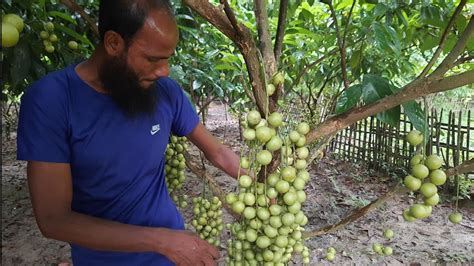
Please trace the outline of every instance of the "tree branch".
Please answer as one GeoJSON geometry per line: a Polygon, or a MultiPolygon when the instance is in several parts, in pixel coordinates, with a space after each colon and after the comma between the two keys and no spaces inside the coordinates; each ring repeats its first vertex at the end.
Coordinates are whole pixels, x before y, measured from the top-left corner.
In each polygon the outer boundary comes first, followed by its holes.
{"type": "Polygon", "coordinates": [[[90,17],[90,15],[86,13],[82,7],[77,4],[74,0],[61,0],[59,1],[63,4],[69,9],[74,12],[77,12],[87,23],[94,34],[98,37],[99,37],[99,32],[97,24],[96,26],[96,21],[90,17]]]}
{"type": "Polygon", "coordinates": [[[466,62],[472,61],[474,58],[474,56],[465,56],[467,57],[463,57],[457,60],[453,65],[453,67],[457,66],[466,62]]]}
{"type": "Polygon", "coordinates": [[[234,13],[228,3],[227,0],[220,0],[220,3],[224,5],[224,11],[227,16],[237,35],[241,35],[241,31],[234,13]]]}
{"type": "Polygon", "coordinates": [[[285,30],[287,13],[288,5],[288,0],[280,0],[279,15],[278,21],[277,32],[275,40],[274,51],[275,60],[277,65],[280,60],[283,45],[283,41],[285,30]]]}
{"type": "Polygon", "coordinates": [[[265,0],[254,0],[254,10],[256,18],[258,35],[260,43],[260,50],[263,57],[266,74],[266,77],[271,77],[276,70],[276,66],[275,57],[271,47],[272,45],[271,39],[269,31],[268,15],[266,9],[265,0]]]}
{"type": "Polygon", "coordinates": [[[460,14],[467,1],[468,0],[461,0],[460,4],[459,4],[447,25],[441,37],[441,39],[437,49],[434,54],[430,61],[419,76],[418,75],[418,79],[425,77],[429,71],[435,63],[440,55],[443,49],[448,36],[455,22],[456,17],[460,14]]]}
{"type": "MultiPolygon", "coordinates": [[[[376,209],[380,206],[385,202],[391,198],[398,195],[409,192],[409,190],[398,183],[397,185],[393,187],[385,194],[373,201],[368,205],[353,212],[339,222],[335,224],[311,231],[303,234],[303,237],[313,237],[335,232],[336,231],[342,228],[346,225],[357,220],[372,211],[376,209]]],[[[449,169],[445,171],[447,176],[451,177],[456,174],[461,174],[470,172],[474,171],[474,159],[463,162],[462,164],[456,167],[449,169]]]]}
{"type": "Polygon", "coordinates": [[[323,136],[332,134],[339,131],[348,126],[358,121],[378,113],[392,108],[410,100],[413,100],[425,95],[448,90],[463,86],[474,82],[474,69],[460,74],[444,78],[440,80],[429,80],[425,78],[421,80],[416,80],[408,84],[399,92],[379,100],[371,104],[360,107],[354,108],[344,113],[331,118],[318,125],[309,132],[307,136],[307,143],[310,143],[323,136]]]}
{"type": "Polygon", "coordinates": [[[452,50],[445,58],[442,62],[428,78],[433,79],[437,79],[442,77],[447,71],[453,67],[455,61],[462,52],[470,38],[474,35],[474,17],[471,16],[470,20],[463,33],[457,42],[452,50]]]}
{"type": "Polygon", "coordinates": [[[341,56],[341,65],[342,77],[345,89],[349,87],[349,82],[347,77],[346,60],[346,53],[345,49],[344,44],[341,37],[337,19],[335,11],[331,0],[326,0],[328,1],[321,1],[323,2],[329,6],[331,14],[332,19],[333,17],[336,32],[336,36],[339,49],[341,56]]]}

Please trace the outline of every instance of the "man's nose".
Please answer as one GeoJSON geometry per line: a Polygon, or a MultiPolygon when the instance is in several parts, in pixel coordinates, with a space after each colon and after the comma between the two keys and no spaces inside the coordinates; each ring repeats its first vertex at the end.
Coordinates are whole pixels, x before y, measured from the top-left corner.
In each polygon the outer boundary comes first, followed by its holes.
{"type": "Polygon", "coordinates": [[[170,69],[169,71],[169,66],[168,62],[161,64],[155,69],[154,74],[157,79],[161,77],[167,77],[169,75],[170,69]]]}

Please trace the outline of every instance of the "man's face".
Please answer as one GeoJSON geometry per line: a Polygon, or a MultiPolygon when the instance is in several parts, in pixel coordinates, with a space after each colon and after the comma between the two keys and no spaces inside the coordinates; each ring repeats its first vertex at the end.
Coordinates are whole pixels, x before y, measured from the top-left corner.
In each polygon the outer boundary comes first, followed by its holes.
{"type": "Polygon", "coordinates": [[[108,56],[104,63],[100,68],[99,75],[105,89],[109,92],[111,96],[126,113],[133,116],[142,113],[152,114],[155,109],[156,100],[155,85],[155,81],[162,77],[168,76],[169,72],[168,60],[173,54],[176,48],[179,36],[176,23],[165,11],[157,10],[151,10],[142,28],[138,31],[120,56],[108,56]]]}

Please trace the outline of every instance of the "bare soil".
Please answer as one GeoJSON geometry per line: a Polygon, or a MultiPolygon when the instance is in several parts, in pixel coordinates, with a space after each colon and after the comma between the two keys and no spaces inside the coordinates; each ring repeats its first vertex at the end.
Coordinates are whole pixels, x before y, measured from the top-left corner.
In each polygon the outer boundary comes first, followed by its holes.
{"type": "MultiPolygon", "coordinates": [[[[330,245],[338,251],[333,265],[440,265],[474,265],[474,202],[467,200],[460,203],[460,211],[465,216],[461,224],[453,225],[446,219],[452,211],[452,203],[443,203],[433,208],[433,213],[429,218],[411,223],[404,222],[401,213],[415,200],[409,194],[387,201],[383,206],[334,233],[308,239],[306,243],[311,253],[311,265],[326,265],[331,263],[324,260],[325,251],[330,245]],[[372,243],[380,243],[393,248],[393,255],[388,256],[375,255],[371,250],[372,243]],[[395,237],[389,241],[382,238],[382,231],[390,227],[395,233],[395,237]]],[[[2,134],[2,265],[58,265],[59,263],[70,262],[69,245],[59,241],[47,239],[42,236],[36,224],[31,206],[26,179],[26,163],[15,160],[16,148],[15,132],[11,132],[9,140],[2,134]]],[[[323,159],[310,166],[311,179],[305,190],[309,198],[302,207],[310,220],[305,230],[312,230],[336,223],[355,210],[384,194],[398,179],[369,170],[365,162],[355,164],[335,159],[328,153],[323,159]]],[[[218,138],[237,152],[241,149],[237,120],[226,114],[223,104],[211,104],[206,126],[218,138]]],[[[234,180],[212,166],[206,161],[206,170],[214,176],[226,192],[234,191],[237,184],[234,180]]],[[[182,193],[192,197],[202,194],[204,189],[201,179],[188,171],[186,184],[182,193]]],[[[182,211],[187,223],[190,223],[192,215],[191,208],[182,211]]],[[[199,151],[193,146],[190,151],[196,161],[200,162],[199,151]]],[[[225,228],[222,238],[222,244],[228,240],[228,233],[225,228]]],[[[291,264],[301,264],[301,258],[296,257],[291,264]]],[[[225,214],[224,221],[232,222],[230,215],[225,214]]],[[[225,256],[225,244],[222,245],[222,256],[225,256]]]]}

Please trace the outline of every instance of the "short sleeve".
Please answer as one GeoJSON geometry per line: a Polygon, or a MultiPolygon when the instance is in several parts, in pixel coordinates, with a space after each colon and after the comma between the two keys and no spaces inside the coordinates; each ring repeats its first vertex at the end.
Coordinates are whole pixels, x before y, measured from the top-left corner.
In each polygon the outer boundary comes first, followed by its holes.
{"type": "Polygon", "coordinates": [[[166,78],[164,81],[166,85],[169,92],[174,112],[172,123],[171,130],[175,135],[181,136],[185,136],[191,133],[196,126],[199,122],[199,118],[197,114],[190,101],[180,86],[174,81],[172,79],[166,78]]]}
{"type": "Polygon", "coordinates": [[[17,133],[17,160],[23,160],[42,161],[49,162],[66,163],[70,162],[70,147],[68,141],[68,130],[67,107],[66,87],[60,82],[48,80],[39,82],[31,86],[22,97],[21,102],[17,133]]]}

